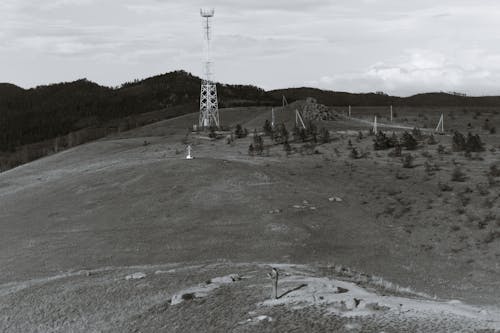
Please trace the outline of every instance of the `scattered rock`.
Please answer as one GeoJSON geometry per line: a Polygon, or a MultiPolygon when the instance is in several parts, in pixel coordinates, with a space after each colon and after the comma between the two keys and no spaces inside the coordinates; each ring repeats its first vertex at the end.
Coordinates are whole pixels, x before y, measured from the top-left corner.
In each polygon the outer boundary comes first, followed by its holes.
{"type": "Polygon", "coordinates": [[[329,200],[331,202],[342,202],[343,200],[342,198],[338,197],[330,197],[329,200]]]}
{"type": "Polygon", "coordinates": [[[380,304],[376,302],[372,303],[366,304],[366,309],[369,309],[375,311],[386,311],[390,310],[390,308],[386,306],[380,304]]]}
{"type": "Polygon", "coordinates": [[[125,279],[128,280],[133,280],[142,279],[146,277],[146,274],[141,272],[137,272],[126,276],[125,279]]]}
{"type": "Polygon", "coordinates": [[[210,283],[224,284],[228,284],[234,282],[239,281],[241,280],[241,276],[237,274],[232,274],[230,275],[229,275],[221,277],[217,277],[210,280],[210,283]]]}
{"type": "Polygon", "coordinates": [[[340,293],[345,293],[349,292],[349,290],[345,288],[339,287],[336,288],[336,293],[342,294],[340,293]]]}
{"type": "Polygon", "coordinates": [[[266,321],[271,322],[272,320],[272,318],[266,315],[261,315],[255,318],[257,319],[255,320],[260,321],[266,321]]]}
{"type": "Polygon", "coordinates": [[[362,300],[360,299],[354,298],[354,305],[356,309],[360,304],[362,300]]]}

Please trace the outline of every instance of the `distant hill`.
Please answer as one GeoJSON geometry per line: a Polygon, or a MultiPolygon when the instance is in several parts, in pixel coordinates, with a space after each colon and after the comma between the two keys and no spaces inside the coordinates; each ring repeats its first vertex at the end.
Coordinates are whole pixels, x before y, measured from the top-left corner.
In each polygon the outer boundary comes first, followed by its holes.
{"type": "MultiPolygon", "coordinates": [[[[185,112],[195,112],[198,105],[201,79],[183,71],[178,71],[126,83],[118,88],[105,87],[84,79],[73,82],[48,85],[25,90],[12,84],[0,83],[0,151],[13,151],[20,146],[58,137],[90,126],[97,127],[102,126],[112,120],[183,105],[190,106],[184,108],[185,112]]],[[[253,86],[218,84],[220,107],[258,105],[271,105],[276,103],[271,96],[261,89],[253,86]]]]}
{"type": "Polygon", "coordinates": [[[276,99],[281,99],[284,94],[289,102],[304,99],[308,97],[313,97],[317,99],[319,103],[331,106],[386,106],[390,105],[401,106],[424,107],[464,107],[468,106],[487,107],[500,107],[500,96],[471,97],[454,94],[444,93],[429,93],[419,94],[408,97],[401,97],[391,96],[381,93],[361,93],[355,94],[351,93],[330,91],[311,88],[302,87],[300,88],[294,88],[274,90],[267,92],[276,99]]]}

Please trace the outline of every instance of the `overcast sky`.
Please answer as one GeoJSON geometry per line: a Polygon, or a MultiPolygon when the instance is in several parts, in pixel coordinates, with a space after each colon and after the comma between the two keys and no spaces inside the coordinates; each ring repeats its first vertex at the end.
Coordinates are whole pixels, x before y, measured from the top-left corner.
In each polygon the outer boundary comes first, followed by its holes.
{"type": "Polygon", "coordinates": [[[299,86],[308,86],[341,91],[358,92],[382,91],[401,96],[430,91],[457,91],[475,95],[500,94],[500,2],[496,0],[425,0],[413,1],[389,0],[214,0],[210,2],[198,0],[0,0],[0,81],[14,83],[23,87],[85,78],[111,87],[136,78],[143,78],[179,69],[201,76],[203,58],[200,7],[215,7],[214,30],[214,68],[216,81],[228,83],[254,84],[269,89],[299,86]]]}

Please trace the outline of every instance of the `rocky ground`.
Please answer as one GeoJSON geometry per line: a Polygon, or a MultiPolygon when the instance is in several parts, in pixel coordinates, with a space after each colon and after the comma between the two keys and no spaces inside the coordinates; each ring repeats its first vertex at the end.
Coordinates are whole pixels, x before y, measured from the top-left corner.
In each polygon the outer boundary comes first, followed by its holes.
{"type": "Polygon", "coordinates": [[[360,332],[493,332],[500,327],[498,312],[494,308],[469,306],[457,301],[440,301],[346,269],[340,266],[324,268],[319,270],[304,266],[255,264],[241,264],[223,262],[216,264],[180,264],[128,267],[109,267],[101,269],[72,272],[54,277],[0,286],[2,298],[0,324],[5,331],[32,332],[73,331],[130,332],[230,332],[292,332],[315,331],[360,332]],[[275,266],[281,276],[278,287],[278,299],[272,299],[271,282],[265,274],[275,266]]]}

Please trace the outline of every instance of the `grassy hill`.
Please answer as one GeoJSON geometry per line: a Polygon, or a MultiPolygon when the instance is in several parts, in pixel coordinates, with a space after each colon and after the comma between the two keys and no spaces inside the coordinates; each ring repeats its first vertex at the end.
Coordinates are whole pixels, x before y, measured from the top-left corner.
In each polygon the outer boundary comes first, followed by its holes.
{"type": "MultiPolygon", "coordinates": [[[[474,332],[495,325],[500,328],[498,313],[499,286],[500,216],[499,194],[500,176],[489,168],[499,160],[498,134],[482,134],[487,150],[470,156],[451,150],[451,136],[436,136],[437,145],[422,139],[417,150],[403,152],[414,156],[413,168],[404,167],[401,158],[389,156],[390,151],[373,151],[373,137],[367,136],[370,125],[345,119],[321,124],[331,129],[331,142],[310,147],[312,142],[292,141],[290,155],[267,135],[263,140],[268,149],[263,155],[249,156],[248,147],[254,141],[251,135],[228,144],[226,140],[210,140],[185,130],[199,115],[192,113],[106,137],[24,165],[0,174],[0,326],[7,332],[127,332],[136,330],[143,332],[286,332],[291,331],[386,332],[474,332]],[[267,276],[272,266],[280,270],[279,300],[270,300],[271,282],[267,276]],[[455,182],[452,176],[458,165],[467,178],[455,182]],[[185,160],[186,144],[192,144],[194,160],[185,160]],[[364,158],[352,158],[353,147],[363,154],[364,158]],[[353,307],[354,298],[361,299],[359,308],[353,307]],[[130,278],[134,273],[143,273],[142,278],[130,278]],[[231,279],[230,274],[238,274],[242,279],[231,279]]],[[[239,124],[248,129],[260,127],[270,116],[269,107],[227,108],[220,113],[228,127],[239,124]]],[[[473,120],[474,112],[468,111],[446,121],[453,127],[473,120]]],[[[294,115],[292,107],[276,111],[277,122],[291,122],[294,115]]],[[[499,114],[483,113],[478,121],[487,117],[498,124],[499,114]]]]}

